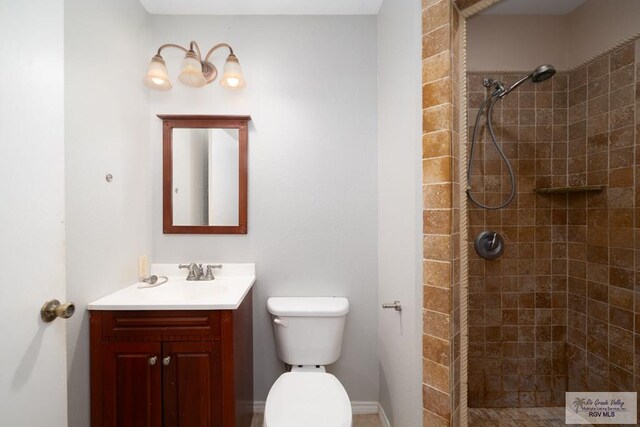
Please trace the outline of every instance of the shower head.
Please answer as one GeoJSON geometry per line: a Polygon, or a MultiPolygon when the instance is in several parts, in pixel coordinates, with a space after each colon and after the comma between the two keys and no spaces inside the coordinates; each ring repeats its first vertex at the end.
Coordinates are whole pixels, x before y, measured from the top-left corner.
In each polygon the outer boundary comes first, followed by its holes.
{"type": "Polygon", "coordinates": [[[556,72],[555,68],[549,64],[543,64],[538,67],[529,74],[516,82],[509,88],[498,95],[501,98],[505,97],[506,95],[529,79],[536,83],[544,81],[552,77],[556,72]]]}
{"type": "Polygon", "coordinates": [[[556,72],[555,68],[549,64],[545,64],[536,68],[531,74],[531,78],[534,83],[542,82],[552,77],[556,72]]]}

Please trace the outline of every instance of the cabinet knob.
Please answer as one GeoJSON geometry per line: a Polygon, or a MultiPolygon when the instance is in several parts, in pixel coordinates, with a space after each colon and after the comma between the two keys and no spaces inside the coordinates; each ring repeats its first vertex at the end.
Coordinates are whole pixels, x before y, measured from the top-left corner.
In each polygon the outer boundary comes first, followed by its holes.
{"type": "Polygon", "coordinates": [[[162,362],[164,366],[168,366],[171,362],[171,356],[166,356],[168,357],[163,358],[162,362]]]}
{"type": "Polygon", "coordinates": [[[156,357],[158,356],[153,356],[148,359],[148,363],[150,366],[154,366],[156,363],[158,358],[156,357]]]}

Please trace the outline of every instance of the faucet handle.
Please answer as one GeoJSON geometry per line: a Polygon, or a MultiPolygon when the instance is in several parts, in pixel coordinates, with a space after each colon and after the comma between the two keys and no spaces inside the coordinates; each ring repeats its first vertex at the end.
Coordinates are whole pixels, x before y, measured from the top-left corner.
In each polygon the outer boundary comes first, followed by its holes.
{"type": "Polygon", "coordinates": [[[222,264],[210,264],[205,267],[207,267],[206,274],[203,279],[204,280],[214,280],[215,278],[213,275],[212,270],[215,268],[222,269],[222,264]]]}
{"type": "MultiPolygon", "coordinates": [[[[195,280],[199,280],[200,278],[200,274],[196,274],[198,268],[197,264],[193,263],[189,263],[191,264],[179,264],[178,268],[183,269],[188,269],[188,275],[186,279],[186,280],[190,281],[195,280]]],[[[200,268],[200,272],[202,271],[200,268]]]]}

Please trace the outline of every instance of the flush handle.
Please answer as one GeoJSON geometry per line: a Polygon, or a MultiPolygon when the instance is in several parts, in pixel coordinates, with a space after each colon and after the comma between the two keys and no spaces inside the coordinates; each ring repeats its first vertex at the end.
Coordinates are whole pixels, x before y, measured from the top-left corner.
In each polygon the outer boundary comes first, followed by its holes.
{"type": "Polygon", "coordinates": [[[280,326],[286,327],[288,326],[288,322],[279,318],[274,318],[273,323],[280,326]]]}
{"type": "Polygon", "coordinates": [[[402,311],[402,307],[399,300],[398,302],[397,300],[392,303],[383,303],[382,306],[383,309],[389,309],[393,308],[394,310],[399,312],[402,311]]]}
{"type": "Polygon", "coordinates": [[[73,303],[69,303],[61,304],[58,300],[54,299],[46,302],[41,309],[41,317],[44,322],[51,322],[59,317],[66,319],[71,317],[75,312],[75,306],[73,303]]]}

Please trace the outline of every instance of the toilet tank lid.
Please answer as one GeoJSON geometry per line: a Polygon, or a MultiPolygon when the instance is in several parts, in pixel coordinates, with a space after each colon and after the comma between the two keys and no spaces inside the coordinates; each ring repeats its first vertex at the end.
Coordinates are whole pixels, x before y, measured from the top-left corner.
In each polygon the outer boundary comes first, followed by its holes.
{"type": "Polygon", "coordinates": [[[267,307],[269,312],[274,315],[296,317],[338,317],[346,315],[349,311],[349,302],[347,298],[341,297],[270,297],[267,302],[267,307]]]}

